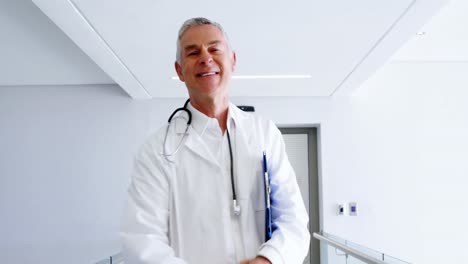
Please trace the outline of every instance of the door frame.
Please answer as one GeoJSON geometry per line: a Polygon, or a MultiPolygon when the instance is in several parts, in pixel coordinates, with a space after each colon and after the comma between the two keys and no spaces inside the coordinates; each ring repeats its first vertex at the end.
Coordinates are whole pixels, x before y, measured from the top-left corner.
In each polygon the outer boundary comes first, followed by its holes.
{"type": "Polygon", "coordinates": [[[308,163],[309,191],[309,229],[311,234],[310,249],[310,264],[320,264],[321,256],[320,241],[313,238],[312,234],[315,232],[320,232],[323,228],[322,184],[321,163],[321,148],[320,141],[321,143],[320,125],[300,126],[282,126],[278,126],[282,134],[307,134],[308,163]]]}

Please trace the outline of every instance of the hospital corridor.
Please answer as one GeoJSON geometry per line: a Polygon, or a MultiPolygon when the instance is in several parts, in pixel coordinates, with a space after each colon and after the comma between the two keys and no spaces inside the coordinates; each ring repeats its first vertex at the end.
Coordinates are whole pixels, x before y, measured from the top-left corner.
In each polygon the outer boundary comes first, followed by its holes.
{"type": "Polygon", "coordinates": [[[468,144],[468,0],[318,1],[172,1],[0,0],[0,262],[8,264],[219,264],[457,264],[468,263],[467,228],[468,144]]]}

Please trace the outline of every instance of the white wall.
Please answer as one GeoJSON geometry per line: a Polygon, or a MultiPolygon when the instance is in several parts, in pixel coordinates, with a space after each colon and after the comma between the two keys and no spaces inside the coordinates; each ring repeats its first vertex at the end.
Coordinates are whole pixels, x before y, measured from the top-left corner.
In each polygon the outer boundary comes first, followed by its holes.
{"type": "Polygon", "coordinates": [[[358,90],[356,96],[336,106],[324,126],[323,134],[323,160],[325,221],[327,231],[416,263],[460,263],[468,258],[468,253],[465,248],[468,231],[468,213],[465,209],[468,196],[466,191],[468,171],[468,117],[467,64],[459,63],[410,64],[394,63],[386,66],[358,90]],[[360,216],[354,218],[334,216],[333,212],[336,201],[357,201],[360,205],[360,216]]]}
{"type": "MultiPolygon", "coordinates": [[[[233,98],[234,103],[255,105],[258,113],[283,125],[300,124],[321,124],[321,148],[325,231],[415,263],[458,263],[468,256],[463,248],[468,232],[464,225],[468,220],[468,214],[463,211],[468,195],[465,189],[468,166],[465,162],[468,153],[468,120],[467,91],[468,78],[463,76],[467,69],[465,64],[389,64],[369,81],[351,98],[233,98]],[[336,202],[358,201],[360,211],[358,217],[337,217],[334,210],[336,202]]],[[[132,158],[138,146],[150,132],[165,122],[172,110],[183,103],[183,99],[140,101],[132,101],[117,86],[85,86],[81,87],[0,87],[0,209],[1,215],[0,234],[0,259],[7,263],[90,263],[119,250],[117,235],[120,213],[128,182],[132,158]]]]}
{"type": "Polygon", "coordinates": [[[171,109],[180,104],[181,100],[159,102],[134,102],[118,86],[57,87],[0,87],[0,252],[1,263],[93,263],[107,256],[118,252],[120,247],[117,238],[120,216],[131,169],[132,157],[143,139],[152,127],[151,120],[161,125],[171,109]],[[164,118],[160,119],[150,114],[159,111],[164,118]]]}
{"type": "Polygon", "coordinates": [[[1,35],[0,50],[0,85],[31,85],[46,84],[50,85],[71,84],[109,84],[114,82],[71,40],[30,0],[0,0],[0,31],[1,35]]]}

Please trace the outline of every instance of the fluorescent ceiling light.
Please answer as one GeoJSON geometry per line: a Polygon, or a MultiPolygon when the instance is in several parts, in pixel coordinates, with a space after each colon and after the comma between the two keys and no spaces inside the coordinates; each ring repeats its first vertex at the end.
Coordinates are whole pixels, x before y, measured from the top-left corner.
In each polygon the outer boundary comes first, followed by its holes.
{"type": "MultiPolygon", "coordinates": [[[[235,75],[231,77],[234,79],[308,79],[313,77],[310,75],[235,75]]],[[[176,80],[180,79],[177,77],[172,77],[171,79],[176,80]]]]}

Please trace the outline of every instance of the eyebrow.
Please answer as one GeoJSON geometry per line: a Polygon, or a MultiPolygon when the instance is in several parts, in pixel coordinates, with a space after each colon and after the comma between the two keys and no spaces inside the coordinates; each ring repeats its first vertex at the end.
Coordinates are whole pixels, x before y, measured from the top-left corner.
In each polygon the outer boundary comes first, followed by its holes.
{"type": "Polygon", "coordinates": [[[219,40],[215,40],[208,43],[209,47],[210,46],[217,44],[221,44],[223,42],[219,40]]]}

